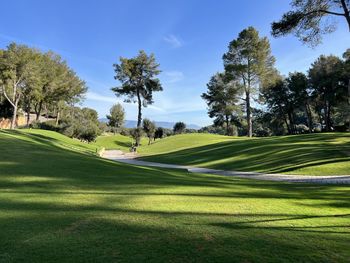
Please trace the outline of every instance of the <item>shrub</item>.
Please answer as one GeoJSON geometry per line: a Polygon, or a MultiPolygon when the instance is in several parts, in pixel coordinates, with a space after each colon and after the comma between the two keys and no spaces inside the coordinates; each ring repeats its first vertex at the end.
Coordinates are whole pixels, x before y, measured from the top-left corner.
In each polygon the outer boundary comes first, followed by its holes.
{"type": "Polygon", "coordinates": [[[305,125],[303,124],[300,124],[296,125],[296,131],[298,134],[302,134],[307,133],[309,132],[309,128],[305,125]]]}
{"type": "Polygon", "coordinates": [[[186,128],[186,124],[182,122],[178,122],[174,124],[173,130],[174,134],[180,134],[184,132],[186,128]]]}

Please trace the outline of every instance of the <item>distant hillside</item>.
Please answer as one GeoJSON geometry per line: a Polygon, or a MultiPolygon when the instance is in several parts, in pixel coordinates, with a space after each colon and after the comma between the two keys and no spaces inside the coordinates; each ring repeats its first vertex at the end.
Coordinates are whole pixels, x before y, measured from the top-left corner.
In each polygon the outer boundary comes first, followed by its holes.
{"type": "MultiPolygon", "coordinates": [[[[169,122],[159,121],[155,121],[157,127],[160,127],[172,129],[175,123],[176,122],[169,122]]],[[[131,120],[126,120],[124,126],[124,127],[129,128],[135,128],[137,124],[137,121],[131,120]]],[[[197,130],[201,128],[200,126],[193,124],[186,124],[186,127],[190,129],[195,129],[197,130]]],[[[107,118],[100,118],[99,120],[102,122],[106,122],[108,121],[107,118]]]]}

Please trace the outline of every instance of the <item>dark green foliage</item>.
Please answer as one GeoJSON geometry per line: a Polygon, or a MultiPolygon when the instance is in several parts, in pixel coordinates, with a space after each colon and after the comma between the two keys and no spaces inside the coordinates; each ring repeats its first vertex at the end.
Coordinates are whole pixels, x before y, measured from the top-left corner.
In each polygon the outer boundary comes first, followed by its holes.
{"type": "Polygon", "coordinates": [[[142,137],[144,133],[142,128],[131,128],[129,134],[130,132],[130,136],[134,139],[134,145],[137,146],[135,147],[140,146],[140,142],[142,137]]]}
{"type": "Polygon", "coordinates": [[[245,104],[247,127],[247,135],[251,137],[253,131],[251,113],[251,100],[259,85],[262,86],[274,71],[274,64],[275,60],[271,53],[270,43],[266,37],[260,38],[258,31],[252,27],[248,27],[248,28],[240,32],[238,38],[230,42],[227,52],[223,56],[224,64],[226,73],[231,75],[232,79],[237,80],[240,84],[244,92],[245,97],[243,100],[245,104]]]}
{"type": "Polygon", "coordinates": [[[224,73],[218,73],[212,77],[207,85],[207,92],[202,94],[201,96],[206,102],[208,106],[208,114],[210,118],[215,118],[214,122],[216,126],[225,126],[226,130],[226,135],[232,135],[232,125],[238,118],[241,113],[241,108],[239,104],[238,106],[239,97],[242,93],[242,89],[237,81],[233,81],[231,77],[224,73]]]}
{"type": "Polygon", "coordinates": [[[143,130],[148,138],[149,140],[148,144],[150,145],[152,140],[155,138],[156,126],[154,122],[150,121],[150,120],[145,118],[143,121],[143,130]]]}
{"type": "Polygon", "coordinates": [[[350,0],[292,0],[291,3],[293,10],[288,12],[283,15],[280,21],[272,23],[272,35],[276,37],[283,36],[291,33],[297,36],[300,40],[313,46],[314,46],[320,43],[322,34],[333,32],[335,29],[335,22],[326,19],[328,15],[343,17],[350,29],[350,14],[349,16],[350,0]]]}
{"type": "Polygon", "coordinates": [[[113,105],[111,109],[110,110],[110,115],[107,115],[108,123],[114,133],[116,133],[118,129],[119,129],[123,126],[125,119],[125,113],[124,109],[120,103],[113,105]]]}
{"type": "Polygon", "coordinates": [[[180,134],[184,132],[186,128],[186,124],[182,122],[178,122],[174,124],[173,130],[174,134],[180,134]]]}
{"type": "Polygon", "coordinates": [[[155,136],[154,139],[159,139],[163,138],[163,137],[165,134],[164,129],[162,127],[158,127],[155,132],[155,136]]]}
{"type": "Polygon", "coordinates": [[[149,57],[142,49],[137,56],[133,58],[120,58],[120,64],[113,64],[116,75],[115,74],[115,79],[121,81],[121,86],[112,88],[112,91],[118,96],[126,96],[125,102],[138,102],[138,114],[137,127],[141,129],[142,115],[142,107],[147,107],[147,105],[153,104],[153,92],[159,91],[163,90],[159,80],[156,76],[161,72],[153,54],[152,53],[149,57]]]}
{"type": "MultiPolygon", "coordinates": [[[[0,91],[1,95],[0,100],[2,101],[3,97],[12,105],[12,119],[11,128],[15,128],[15,121],[18,109],[22,109],[29,117],[29,113],[34,111],[36,115],[38,121],[44,109],[46,116],[53,113],[56,118],[56,122],[58,122],[62,109],[70,105],[79,101],[87,90],[85,84],[67,64],[57,55],[50,51],[45,53],[33,48],[23,45],[19,45],[12,43],[4,50],[0,50],[0,91]]],[[[29,118],[27,118],[27,125],[29,125],[29,118]]]]}
{"type": "Polygon", "coordinates": [[[0,118],[8,118],[13,116],[13,107],[8,100],[4,99],[2,101],[0,97],[0,118]]]}

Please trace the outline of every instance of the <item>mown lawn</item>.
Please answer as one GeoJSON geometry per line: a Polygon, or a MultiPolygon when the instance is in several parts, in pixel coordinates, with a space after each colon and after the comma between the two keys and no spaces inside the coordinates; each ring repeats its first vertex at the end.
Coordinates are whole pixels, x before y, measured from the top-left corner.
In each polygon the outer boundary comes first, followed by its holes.
{"type": "Polygon", "coordinates": [[[0,131],[0,262],[282,262],[348,262],[350,257],[350,186],[337,186],[294,184],[248,180],[210,175],[192,174],[179,170],[171,170],[131,166],[101,159],[92,155],[95,150],[76,141],[74,150],[65,144],[72,141],[57,134],[38,131],[34,133],[0,131]]]}
{"type": "Polygon", "coordinates": [[[284,173],[306,175],[350,175],[350,133],[324,133],[322,134],[312,134],[262,138],[254,138],[230,137],[206,134],[187,134],[174,136],[162,139],[150,146],[146,146],[140,147],[139,151],[143,160],[196,166],[227,170],[264,172],[271,173],[284,173]]]}
{"type": "MultiPolygon", "coordinates": [[[[120,150],[124,152],[129,152],[132,145],[133,140],[131,137],[120,135],[122,134],[117,134],[113,135],[105,135],[99,136],[94,144],[98,146],[99,147],[103,147],[107,150],[120,150]]],[[[142,138],[141,143],[147,145],[148,141],[146,138],[142,138]]]]}

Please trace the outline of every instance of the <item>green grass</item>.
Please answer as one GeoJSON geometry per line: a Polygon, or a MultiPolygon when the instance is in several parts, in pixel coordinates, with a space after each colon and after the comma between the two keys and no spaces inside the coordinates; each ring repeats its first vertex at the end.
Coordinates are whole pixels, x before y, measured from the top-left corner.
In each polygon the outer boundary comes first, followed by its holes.
{"type": "Polygon", "coordinates": [[[282,262],[347,262],[350,257],[350,186],[336,186],[295,184],[261,181],[188,173],[184,171],[131,166],[101,159],[91,154],[95,151],[89,146],[51,132],[37,131],[0,131],[0,262],[282,262]],[[71,150],[70,143],[82,151],[71,150]]]}
{"type": "Polygon", "coordinates": [[[345,175],[350,174],[350,133],[327,133],[323,134],[314,134],[261,138],[254,138],[230,137],[206,134],[187,134],[174,136],[159,140],[151,146],[146,146],[140,147],[139,151],[143,160],[196,166],[217,169],[243,171],[249,171],[273,173],[281,173],[307,175],[345,175]]]}
{"type": "MultiPolygon", "coordinates": [[[[100,147],[104,147],[106,150],[110,150],[114,149],[119,150],[126,152],[130,151],[130,150],[132,143],[132,138],[127,136],[119,135],[121,134],[118,134],[114,135],[107,135],[99,136],[94,144],[100,147]]],[[[142,144],[147,144],[148,140],[146,138],[142,138],[141,143],[142,144]]]]}

